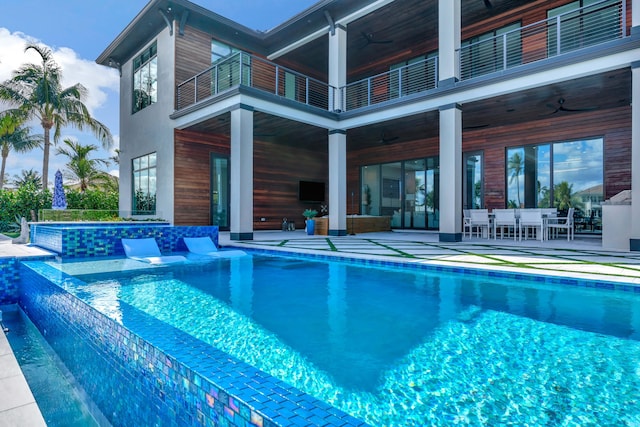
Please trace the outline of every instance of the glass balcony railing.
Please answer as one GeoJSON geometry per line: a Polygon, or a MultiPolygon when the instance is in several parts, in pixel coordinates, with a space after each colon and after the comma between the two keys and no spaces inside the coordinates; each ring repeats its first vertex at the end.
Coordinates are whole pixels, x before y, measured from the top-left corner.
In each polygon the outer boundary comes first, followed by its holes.
{"type": "Polygon", "coordinates": [[[254,88],[298,102],[326,110],[332,109],[336,90],[328,84],[250,54],[239,52],[231,56],[215,63],[210,67],[177,86],[176,101],[177,111],[193,105],[241,84],[250,87],[254,88]]]}
{"type": "MultiPolygon", "coordinates": [[[[206,70],[178,85],[176,106],[178,110],[193,105],[241,84],[311,106],[331,111],[349,111],[403,98],[437,88],[438,82],[438,57],[432,57],[336,88],[328,84],[250,54],[239,52],[213,65],[206,70]]],[[[626,36],[626,0],[603,0],[584,7],[566,12],[550,18],[463,46],[459,49],[460,77],[465,80],[560,55],[626,36]]]]}

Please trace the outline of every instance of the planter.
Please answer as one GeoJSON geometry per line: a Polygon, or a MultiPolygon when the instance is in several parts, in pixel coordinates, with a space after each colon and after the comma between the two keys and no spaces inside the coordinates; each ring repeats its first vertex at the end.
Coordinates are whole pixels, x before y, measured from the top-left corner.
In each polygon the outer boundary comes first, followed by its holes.
{"type": "Polygon", "coordinates": [[[315,233],[315,220],[313,219],[307,219],[306,222],[306,229],[307,235],[314,235],[315,233]]]}

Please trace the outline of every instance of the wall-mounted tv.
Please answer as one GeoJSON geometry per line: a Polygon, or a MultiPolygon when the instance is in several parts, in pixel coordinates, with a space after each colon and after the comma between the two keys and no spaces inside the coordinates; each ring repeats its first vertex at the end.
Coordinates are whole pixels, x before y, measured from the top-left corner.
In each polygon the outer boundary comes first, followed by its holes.
{"type": "Polygon", "coordinates": [[[299,200],[306,202],[325,202],[325,183],[323,182],[303,181],[299,181],[299,200]]]}

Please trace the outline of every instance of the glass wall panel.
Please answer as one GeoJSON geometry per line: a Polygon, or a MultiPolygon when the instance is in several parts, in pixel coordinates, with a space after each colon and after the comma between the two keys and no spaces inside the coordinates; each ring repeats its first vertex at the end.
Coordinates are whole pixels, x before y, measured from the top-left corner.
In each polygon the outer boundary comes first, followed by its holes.
{"type": "Polygon", "coordinates": [[[370,166],[364,166],[361,170],[361,181],[363,185],[361,200],[361,208],[360,212],[366,215],[373,215],[377,216],[382,214],[380,212],[381,202],[381,189],[380,185],[381,181],[380,176],[380,165],[372,165],[370,166]]]}
{"type": "Polygon", "coordinates": [[[404,228],[426,228],[426,171],[426,160],[416,160],[406,161],[404,168],[405,207],[404,214],[404,228]]]}
{"type": "Polygon", "coordinates": [[[601,204],[603,200],[603,139],[595,139],[556,143],[553,147],[553,165],[554,203],[559,211],[566,211],[570,207],[574,207],[576,211],[576,227],[578,232],[599,232],[601,228],[601,204]]]}
{"type": "Polygon", "coordinates": [[[402,228],[402,194],[401,190],[402,174],[402,166],[400,162],[395,162],[381,165],[381,215],[391,217],[391,226],[395,228],[402,228]]]}
{"type": "Polygon", "coordinates": [[[478,209],[483,208],[484,204],[483,195],[483,159],[482,153],[469,153],[464,156],[465,172],[465,178],[463,184],[464,201],[463,202],[464,209],[478,209]]]}
{"type": "Polygon", "coordinates": [[[524,153],[524,148],[520,147],[521,148],[511,148],[507,149],[507,165],[506,169],[507,173],[507,208],[520,208],[524,207],[524,153]]]}
{"type": "Polygon", "coordinates": [[[561,214],[571,207],[575,208],[576,231],[601,233],[601,204],[604,198],[604,183],[603,138],[594,139],[561,142],[531,146],[508,148],[506,153],[507,189],[507,207],[512,208],[556,207],[561,214]]]}
{"type": "Polygon", "coordinates": [[[212,154],[210,159],[211,193],[210,197],[211,209],[211,224],[216,225],[222,230],[228,230],[230,227],[230,222],[229,209],[230,205],[229,190],[229,169],[227,157],[220,157],[212,154]]]}

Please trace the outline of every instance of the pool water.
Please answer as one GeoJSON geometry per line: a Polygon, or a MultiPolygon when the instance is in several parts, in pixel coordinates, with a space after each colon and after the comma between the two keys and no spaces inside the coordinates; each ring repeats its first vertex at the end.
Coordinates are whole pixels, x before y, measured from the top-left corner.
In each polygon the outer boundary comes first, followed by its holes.
{"type": "Polygon", "coordinates": [[[340,262],[324,262],[264,255],[255,255],[231,260],[218,260],[206,264],[133,271],[82,274],[82,264],[91,270],[91,263],[77,263],[66,267],[87,285],[69,282],[68,290],[118,322],[123,322],[121,306],[130,305],[355,416],[375,426],[400,426],[469,424],[478,425],[640,425],[640,294],[574,286],[549,285],[543,282],[449,273],[367,267],[340,262]]]}
{"type": "Polygon", "coordinates": [[[3,312],[3,323],[10,330],[7,337],[30,388],[46,422],[49,427],[88,427],[108,424],[103,421],[100,425],[90,412],[88,398],[79,389],[73,378],[66,370],[46,341],[24,313],[20,310],[3,312]]]}

